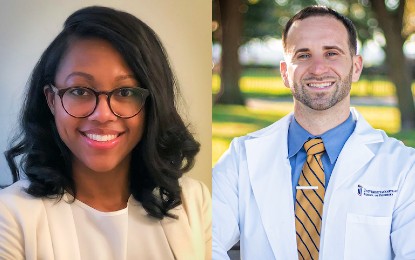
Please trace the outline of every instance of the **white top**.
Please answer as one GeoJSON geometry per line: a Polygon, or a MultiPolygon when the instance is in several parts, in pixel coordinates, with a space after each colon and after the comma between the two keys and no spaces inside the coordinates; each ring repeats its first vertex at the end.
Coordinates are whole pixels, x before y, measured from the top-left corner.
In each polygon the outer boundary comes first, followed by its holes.
{"type": "Polygon", "coordinates": [[[114,259],[118,260],[131,259],[174,259],[172,252],[160,222],[156,219],[149,217],[140,203],[130,203],[135,200],[131,196],[125,209],[112,212],[101,212],[77,200],[70,204],[73,215],[80,252],[81,259],[92,259],[109,260],[114,259]],[[152,243],[148,241],[158,241],[158,244],[152,243]],[[149,222],[153,222],[150,226],[149,222]],[[154,222],[158,222],[155,226],[154,222]]]}

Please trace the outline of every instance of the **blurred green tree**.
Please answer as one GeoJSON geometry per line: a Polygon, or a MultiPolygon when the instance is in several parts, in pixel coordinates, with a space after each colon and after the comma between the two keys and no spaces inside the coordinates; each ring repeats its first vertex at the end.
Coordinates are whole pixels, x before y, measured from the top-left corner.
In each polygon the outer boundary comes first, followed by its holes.
{"type": "Polygon", "coordinates": [[[221,58],[221,87],[216,102],[227,104],[244,104],[244,100],[239,87],[239,82],[241,67],[239,62],[238,53],[239,46],[241,45],[242,33],[242,14],[241,7],[243,6],[241,0],[213,0],[213,21],[212,26],[216,21],[217,27],[221,30],[216,30],[213,35],[215,40],[220,42],[222,47],[221,58]]]}
{"type": "Polygon", "coordinates": [[[384,49],[386,54],[386,63],[388,67],[388,76],[395,86],[398,103],[398,107],[401,115],[401,130],[415,129],[415,109],[412,90],[411,91],[412,75],[411,68],[404,54],[403,46],[410,33],[413,33],[413,26],[410,25],[411,17],[414,13],[414,0],[407,1],[389,0],[382,1],[376,0],[370,0],[372,10],[383,32],[386,42],[384,49]]]}

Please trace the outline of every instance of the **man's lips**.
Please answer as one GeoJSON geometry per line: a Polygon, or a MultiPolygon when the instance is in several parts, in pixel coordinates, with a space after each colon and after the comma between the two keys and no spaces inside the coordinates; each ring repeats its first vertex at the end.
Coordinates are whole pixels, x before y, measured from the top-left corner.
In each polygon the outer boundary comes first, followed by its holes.
{"type": "Polygon", "coordinates": [[[316,82],[306,83],[307,86],[311,88],[322,89],[324,89],[330,87],[334,84],[334,81],[329,81],[325,82],[316,82]]]}

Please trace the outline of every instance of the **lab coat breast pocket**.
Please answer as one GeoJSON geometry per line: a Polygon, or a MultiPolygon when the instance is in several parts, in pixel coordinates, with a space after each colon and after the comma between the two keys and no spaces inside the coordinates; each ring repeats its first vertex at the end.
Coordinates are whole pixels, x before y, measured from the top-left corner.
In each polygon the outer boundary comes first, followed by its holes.
{"type": "Polygon", "coordinates": [[[390,234],[392,217],[378,217],[348,213],[347,215],[345,239],[344,259],[362,259],[369,260],[374,259],[378,260],[385,259],[392,259],[392,255],[390,241],[390,234]]]}

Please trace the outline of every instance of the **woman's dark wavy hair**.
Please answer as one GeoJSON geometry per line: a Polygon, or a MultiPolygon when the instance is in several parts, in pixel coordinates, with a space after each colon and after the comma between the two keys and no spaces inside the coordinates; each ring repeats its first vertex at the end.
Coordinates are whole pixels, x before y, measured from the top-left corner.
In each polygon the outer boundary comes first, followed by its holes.
{"type": "Polygon", "coordinates": [[[76,189],[72,175],[71,162],[72,153],[59,137],[53,116],[48,107],[43,91],[44,85],[53,84],[58,67],[70,44],[78,39],[97,38],[108,41],[120,53],[142,87],[149,90],[150,95],[146,102],[146,128],[139,144],[133,149],[130,170],[130,190],[135,199],[141,202],[146,211],[155,218],[176,217],[168,211],[181,204],[179,178],[192,167],[200,146],[189,131],[177,112],[175,96],[178,92],[176,80],[168,61],[167,55],[160,41],[154,31],[142,21],[128,13],[105,7],[94,6],[78,10],[67,18],[62,31],[52,42],[43,54],[32,72],[20,118],[20,132],[13,140],[10,148],[5,154],[15,182],[21,178],[21,169],[30,181],[30,185],[26,191],[33,196],[38,197],[61,198],[66,190],[76,195],[76,189]]]}

